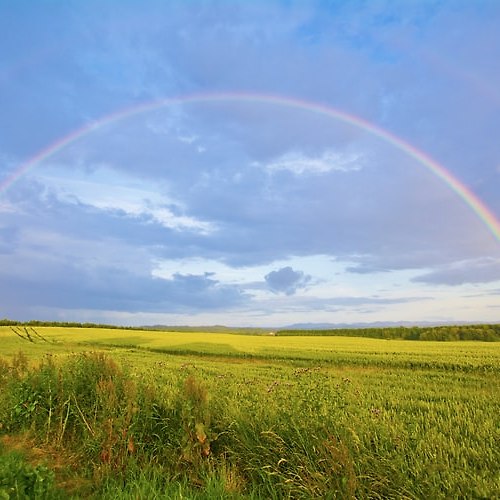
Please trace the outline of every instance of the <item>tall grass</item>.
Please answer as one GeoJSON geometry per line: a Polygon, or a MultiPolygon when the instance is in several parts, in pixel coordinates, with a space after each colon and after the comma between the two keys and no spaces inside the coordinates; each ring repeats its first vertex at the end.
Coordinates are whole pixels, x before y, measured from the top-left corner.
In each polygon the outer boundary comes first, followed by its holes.
{"type": "Polygon", "coordinates": [[[498,380],[486,371],[468,371],[457,357],[457,370],[451,371],[436,363],[435,367],[413,371],[398,365],[338,366],[313,362],[268,361],[257,363],[236,358],[171,358],[162,354],[122,353],[125,365],[118,362],[118,352],[84,352],[56,361],[52,355],[33,365],[22,353],[0,363],[0,411],[1,433],[13,436],[27,432],[39,446],[78,456],[78,473],[95,483],[93,495],[102,498],[184,498],[493,498],[500,493],[500,478],[498,474],[500,426],[498,416],[500,408],[498,380]],[[145,366],[130,362],[136,354],[145,366]]]}

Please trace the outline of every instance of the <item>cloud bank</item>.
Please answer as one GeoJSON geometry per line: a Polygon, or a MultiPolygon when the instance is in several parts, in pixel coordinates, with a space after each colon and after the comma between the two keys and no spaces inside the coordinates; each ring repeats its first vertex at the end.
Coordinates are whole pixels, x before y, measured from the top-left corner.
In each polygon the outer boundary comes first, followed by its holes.
{"type": "Polygon", "coordinates": [[[498,320],[495,292],[500,287],[500,244],[479,218],[449,186],[412,157],[354,124],[266,99],[181,102],[118,118],[115,113],[149,102],[189,95],[231,94],[276,95],[337,109],[361,124],[373,123],[440,162],[500,218],[500,154],[492,131],[500,129],[500,5],[491,3],[419,2],[395,7],[391,2],[215,2],[82,3],[54,5],[12,2],[0,4],[0,109],[0,185],[31,158],[85,126],[107,116],[116,118],[44,158],[0,194],[0,315],[28,319],[40,314],[78,320],[125,318],[126,322],[234,322],[240,324],[287,324],[306,321],[343,322],[418,320],[498,320]],[[171,269],[169,276],[158,276],[160,267],[171,269]]]}

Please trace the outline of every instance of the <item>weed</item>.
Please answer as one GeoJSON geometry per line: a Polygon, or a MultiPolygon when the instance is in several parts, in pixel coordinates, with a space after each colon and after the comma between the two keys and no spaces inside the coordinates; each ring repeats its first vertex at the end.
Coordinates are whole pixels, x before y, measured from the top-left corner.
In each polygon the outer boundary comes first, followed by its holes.
{"type": "Polygon", "coordinates": [[[207,391],[203,384],[190,374],[184,382],[183,392],[184,398],[179,399],[181,423],[184,431],[182,442],[182,460],[197,466],[201,465],[202,461],[210,455],[211,451],[210,414],[208,403],[209,400],[207,391]]]}

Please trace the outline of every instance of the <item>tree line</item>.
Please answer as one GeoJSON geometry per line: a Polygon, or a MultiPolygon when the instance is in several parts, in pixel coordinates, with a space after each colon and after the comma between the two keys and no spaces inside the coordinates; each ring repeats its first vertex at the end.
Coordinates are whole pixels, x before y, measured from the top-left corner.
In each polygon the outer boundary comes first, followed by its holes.
{"type": "Polygon", "coordinates": [[[79,328],[96,328],[119,329],[128,329],[130,330],[139,329],[139,327],[121,326],[106,324],[102,324],[87,322],[83,323],[79,322],[70,322],[48,321],[35,320],[25,321],[19,321],[5,318],[0,320],[0,326],[16,326],[39,327],[56,327],[79,328]]]}
{"type": "Polygon", "coordinates": [[[350,328],[315,330],[280,330],[275,333],[279,336],[343,336],[385,339],[426,340],[441,341],[455,341],[466,340],[489,341],[500,341],[500,324],[479,324],[475,325],[448,325],[428,327],[417,327],[419,326],[402,327],[350,328]]]}

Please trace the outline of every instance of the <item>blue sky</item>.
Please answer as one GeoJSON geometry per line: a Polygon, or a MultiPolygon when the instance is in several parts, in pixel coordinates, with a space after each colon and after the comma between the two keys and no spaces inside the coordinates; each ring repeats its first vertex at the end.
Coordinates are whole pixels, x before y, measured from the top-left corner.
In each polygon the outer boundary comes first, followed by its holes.
{"type": "Polygon", "coordinates": [[[500,241],[459,195],[417,159],[359,124],[368,123],[411,145],[440,164],[500,219],[500,31],[500,3],[496,1],[212,1],[0,1],[0,258],[0,317],[104,322],[135,325],[159,323],[276,326],[298,323],[344,323],[386,321],[500,321],[500,241]],[[313,105],[351,115],[351,123],[310,110],[313,105]],[[100,124],[46,155],[41,153],[92,124],[100,124]],[[29,162],[31,167],[12,183],[7,181],[29,162]],[[306,103],[301,107],[287,105],[285,100],[306,103]]]}

